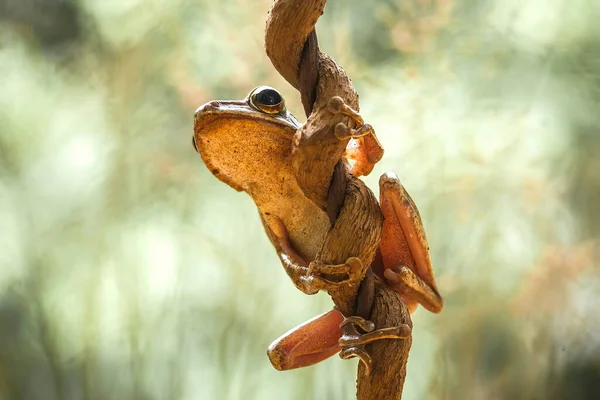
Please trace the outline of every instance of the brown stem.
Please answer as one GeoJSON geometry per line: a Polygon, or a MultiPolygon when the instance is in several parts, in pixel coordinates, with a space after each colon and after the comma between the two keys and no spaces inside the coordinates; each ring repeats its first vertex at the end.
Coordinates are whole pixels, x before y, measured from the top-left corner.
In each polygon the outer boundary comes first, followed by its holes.
{"type": "MultiPolygon", "coordinates": [[[[333,226],[316,258],[331,264],[344,263],[349,256],[357,256],[364,262],[363,277],[373,261],[379,244],[383,219],[377,200],[363,182],[345,171],[342,158],[347,142],[337,139],[333,133],[334,126],[339,122],[353,124],[346,118],[327,111],[327,103],[333,96],[340,96],[352,109],[359,110],[358,96],[348,76],[331,58],[319,50],[314,26],[323,12],[326,0],[276,0],[267,19],[265,37],[265,49],[275,68],[290,84],[300,91],[308,120],[294,137],[296,151],[293,155],[293,163],[299,166],[296,178],[305,195],[329,214],[333,226]]],[[[366,376],[363,364],[359,365],[357,383],[357,399],[400,399],[406,373],[406,364],[411,344],[411,337],[404,340],[379,340],[365,346],[373,361],[371,374],[366,376]]],[[[412,326],[407,306],[394,291],[374,277],[374,290],[369,296],[370,319],[375,323],[376,329],[397,327],[406,324],[412,326]]],[[[351,283],[329,292],[337,307],[345,316],[356,315],[359,283],[351,283]]]]}
{"type": "Polygon", "coordinates": [[[265,49],[275,68],[291,85],[300,91],[303,103],[308,119],[294,139],[296,144],[293,159],[294,165],[302,165],[301,172],[297,177],[298,182],[307,197],[333,217],[340,210],[343,199],[345,183],[342,165],[338,166],[347,144],[348,140],[340,140],[333,135],[332,127],[339,122],[352,123],[348,118],[340,115],[332,115],[327,108],[327,103],[333,96],[339,96],[351,107],[358,111],[358,96],[350,80],[343,70],[328,56],[319,50],[314,26],[323,12],[326,0],[299,1],[295,0],[278,0],[273,5],[267,18],[265,34],[265,49]]]}
{"type": "MultiPolygon", "coordinates": [[[[357,400],[394,400],[401,399],[403,387],[406,375],[406,366],[412,341],[411,337],[404,340],[380,340],[367,345],[366,350],[371,355],[373,362],[371,374],[365,376],[363,363],[359,364],[357,383],[357,400]]],[[[406,324],[412,328],[412,323],[407,305],[400,298],[389,286],[377,282],[375,286],[375,299],[371,315],[371,320],[377,328],[396,327],[406,324]]]]}

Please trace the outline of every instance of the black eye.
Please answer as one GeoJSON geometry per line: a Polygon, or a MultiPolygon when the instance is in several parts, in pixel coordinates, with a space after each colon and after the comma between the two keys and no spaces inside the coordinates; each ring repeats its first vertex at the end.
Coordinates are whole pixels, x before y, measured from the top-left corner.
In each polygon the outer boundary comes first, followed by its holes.
{"type": "Polygon", "coordinates": [[[273,88],[266,86],[260,86],[252,91],[249,96],[249,103],[255,108],[265,113],[272,114],[276,114],[285,110],[285,103],[280,93],[273,88]]]}
{"type": "Polygon", "coordinates": [[[280,94],[276,90],[269,88],[256,92],[255,100],[259,103],[265,105],[273,106],[279,104],[283,100],[280,94]]]}

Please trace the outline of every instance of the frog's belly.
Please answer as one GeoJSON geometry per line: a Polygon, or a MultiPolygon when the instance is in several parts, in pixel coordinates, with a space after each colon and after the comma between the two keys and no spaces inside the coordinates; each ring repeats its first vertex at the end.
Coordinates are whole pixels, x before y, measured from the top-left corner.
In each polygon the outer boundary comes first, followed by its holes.
{"type": "Polygon", "coordinates": [[[307,262],[312,261],[320,249],[326,235],[331,227],[328,215],[307,198],[295,182],[295,177],[290,173],[289,168],[281,168],[278,174],[270,175],[268,180],[263,180],[260,187],[263,191],[254,191],[251,195],[265,221],[273,229],[276,220],[284,224],[291,243],[298,254],[307,262]]]}
{"type": "Polygon", "coordinates": [[[320,249],[324,239],[330,228],[330,224],[328,215],[307,199],[307,204],[288,209],[282,220],[287,229],[290,240],[296,251],[304,260],[309,261],[313,260],[320,249]]]}

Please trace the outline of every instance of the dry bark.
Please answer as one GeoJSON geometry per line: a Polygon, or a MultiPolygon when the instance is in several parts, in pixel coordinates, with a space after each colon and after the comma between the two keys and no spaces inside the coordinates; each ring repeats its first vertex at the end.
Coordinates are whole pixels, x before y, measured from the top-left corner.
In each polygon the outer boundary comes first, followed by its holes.
{"type": "MultiPolygon", "coordinates": [[[[319,50],[314,26],[323,12],[326,0],[276,0],[267,18],[265,40],[266,51],[274,66],[289,83],[301,92],[303,103],[308,119],[295,135],[293,160],[298,183],[305,195],[330,216],[332,226],[316,258],[328,264],[343,264],[349,256],[358,256],[364,263],[363,275],[373,279],[373,292],[366,295],[372,302],[367,308],[367,316],[375,323],[376,329],[412,324],[407,306],[393,289],[389,287],[367,270],[374,259],[381,235],[382,215],[375,197],[362,181],[345,171],[342,159],[348,140],[341,141],[333,135],[333,128],[339,121],[353,127],[353,122],[343,115],[333,114],[327,109],[327,103],[333,96],[340,96],[349,106],[358,111],[358,96],[348,76],[331,58],[319,50]]],[[[373,361],[373,368],[370,375],[365,374],[363,363],[359,365],[357,381],[357,399],[400,399],[406,374],[406,365],[411,344],[411,337],[405,340],[379,340],[365,346],[373,361]]],[[[345,316],[356,315],[359,284],[353,283],[329,292],[336,305],[345,316]]]]}

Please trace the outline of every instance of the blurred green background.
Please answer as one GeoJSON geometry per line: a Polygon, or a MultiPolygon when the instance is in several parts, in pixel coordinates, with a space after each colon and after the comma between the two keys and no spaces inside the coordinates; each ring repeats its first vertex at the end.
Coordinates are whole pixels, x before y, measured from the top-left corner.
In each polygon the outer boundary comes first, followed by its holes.
{"type": "MultiPolygon", "coordinates": [[[[268,344],[290,328],[332,307],[328,295],[305,296],[292,286],[266,237],[251,199],[228,188],[209,173],[191,146],[194,109],[210,99],[241,99],[257,84],[279,87],[296,116],[303,117],[298,94],[277,75],[263,51],[264,20],[272,0],[136,0],[0,0],[0,399],[353,399],[357,360],[343,361],[336,356],[314,367],[286,372],[274,371],[265,354],[268,344]]],[[[447,302],[442,314],[433,315],[420,308],[414,315],[414,341],[403,398],[409,399],[600,399],[600,276],[598,270],[600,210],[600,4],[597,0],[331,0],[318,26],[320,46],[346,69],[360,94],[362,115],[375,128],[387,154],[366,181],[376,192],[378,175],[395,170],[420,208],[428,234],[439,287],[447,302]]]]}

